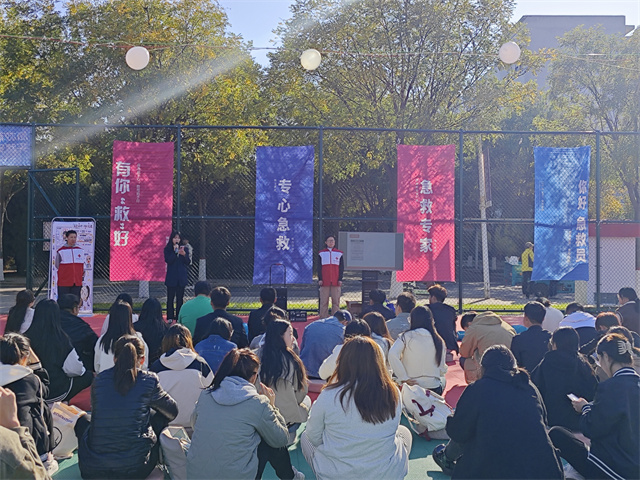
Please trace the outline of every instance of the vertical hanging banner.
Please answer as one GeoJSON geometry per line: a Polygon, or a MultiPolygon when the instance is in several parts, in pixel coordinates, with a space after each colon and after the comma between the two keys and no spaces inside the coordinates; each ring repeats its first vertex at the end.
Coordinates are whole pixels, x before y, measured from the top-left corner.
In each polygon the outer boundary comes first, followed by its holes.
{"type": "Polygon", "coordinates": [[[404,270],[396,272],[397,281],[455,281],[455,145],[428,146],[398,145],[397,222],[397,233],[404,233],[404,270]]]}
{"type": "Polygon", "coordinates": [[[31,166],[32,158],[32,126],[6,125],[0,125],[0,166],[5,167],[27,167],[31,166]]]}
{"type": "MultiPolygon", "coordinates": [[[[286,283],[308,284],[312,283],[313,249],[314,146],[300,146],[298,147],[258,147],[256,153],[256,186],[254,263],[253,284],[269,284],[269,271],[272,264],[282,263],[286,268],[286,283]]],[[[280,269],[274,268],[274,283],[279,283],[283,276],[280,269]]]]}
{"type": "Polygon", "coordinates": [[[111,210],[110,241],[110,281],[138,280],[143,281],[164,281],[166,270],[163,254],[163,249],[172,228],[174,143],[149,143],[114,141],[113,150],[111,210]]]}
{"type": "Polygon", "coordinates": [[[588,280],[588,202],[591,147],[587,146],[575,148],[534,147],[535,171],[535,200],[534,235],[535,253],[532,280],[588,280]]]}

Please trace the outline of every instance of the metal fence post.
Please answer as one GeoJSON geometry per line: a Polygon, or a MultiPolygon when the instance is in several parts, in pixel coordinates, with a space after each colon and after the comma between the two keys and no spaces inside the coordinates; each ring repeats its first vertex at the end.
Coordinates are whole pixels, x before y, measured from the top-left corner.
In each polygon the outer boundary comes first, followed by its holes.
{"type": "Polygon", "coordinates": [[[323,222],[323,130],[324,132],[323,126],[319,126],[318,153],[318,212],[319,228],[318,230],[319,234],[319,245],[321,245],[324,239],[323,222]]]}
{"type": "Polygon", "coordinates": [[[596,130],[596,309],[599,313],[601,305],[601,275],[600,234],[601,212],[601,134],[601,130],[596,130]]]}
{"type": "Polygon", "coordinates": [[[176,199],[176,228],[179,232],[181,228],[181,126],[177,124],[176,128],[176,132],[177,168],[176,180],[177,184],[176,199]]]}
{"type": "Polygon", "coordinates": [[[75,216],[78,217],[80,216],[79,208],[80,200],[80,172],[78,167],[76,167],[75,172],[76,176],[75,187],[75,216]]]}
{"type": "MultiPolygon", "coordinates": [[[[33,259],[32,242],[34,215],[33,192],[33,185],[31,179],[31,171],[27,171],[27,213],[28,217],[27,226],[27,244],[26,279],[26,288],[32,290],[33,288],[33,259]]],[[[31,169],[35,169],[36,165],[36,125],[31,123],[31,169]]]]}
{"type": "Polygon", "coordinates": [[[463,130],[459,130],[458,149],[459,164],[458,187],[459,192],[458,203],[458,229],[457,256],[457,270],[458,294],[458,312],[462,314],[463,308],[463,293],[462,270],[462,251],[463,229],[463,184],[464,156],[463,152],[464,142],[463,130]]]}

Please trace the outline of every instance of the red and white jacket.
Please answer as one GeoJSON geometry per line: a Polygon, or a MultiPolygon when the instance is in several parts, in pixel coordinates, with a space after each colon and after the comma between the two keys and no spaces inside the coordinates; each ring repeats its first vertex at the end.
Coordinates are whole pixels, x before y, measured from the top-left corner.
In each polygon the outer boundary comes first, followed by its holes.
{"type": "Polygon", "coordinates": [[[82,286],[83,278],[85,256],[83,249],[77,246],[67,246],[65,245],[59,249],[57,253],[58,279],[58,286],[82,286]]]}
{"type": "Polygon", "coordinates": [[[335,249],[327,249],[320,250],[319,255],[318,279],[323,282],[322,286],[338,286],[338,282],[342,281],[344,269],[344,265],[343,252],[334,248],[335,249]]]}

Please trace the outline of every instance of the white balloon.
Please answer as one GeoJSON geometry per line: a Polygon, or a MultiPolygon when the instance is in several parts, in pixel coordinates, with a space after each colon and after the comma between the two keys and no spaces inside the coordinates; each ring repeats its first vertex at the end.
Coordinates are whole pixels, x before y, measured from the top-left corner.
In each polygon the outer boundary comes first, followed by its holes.
{"type": "Polygon", "coordinates": [[[512,64],[518,61],[520,57],[521,53],[521,49],[516,43],[511,41],[503,44],[500,48],[498,55],[501,61],[507,64],[512,64]]]}
{"type": "Polygon", "coordinates": [[[301,54],[300,59],[301,65],[307,70],[315,70],[320,64],[322,58],[320,52],[315,49],[307,49],[301,54]]]}
{"type": "Polygon", "coordinates": [[[148,65],[150,57],[149,56],[149,51],[144,47],[136,46],[131,48],[127,51],[125,59],[127,64],[131,69],[136,70],[142,70],[148,65]]]}

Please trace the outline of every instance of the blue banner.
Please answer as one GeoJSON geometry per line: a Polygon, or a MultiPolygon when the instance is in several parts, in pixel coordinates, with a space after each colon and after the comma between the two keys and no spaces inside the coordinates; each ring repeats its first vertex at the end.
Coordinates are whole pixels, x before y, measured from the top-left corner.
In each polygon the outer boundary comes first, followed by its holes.
{"type": "Polygon", "coordinates": [[[532,276],[532,280],[589,280],[588,257],[588,208],[590,157],[590,146],[574,148],[560,148],[538,147],[534,148],[535,169],[535,222],[534,234],[535,254],[532,276]]]}
{"type": "MultiPolygon", "coordinates": [[[[258,147],[256,153],[256,190],[254,268],[253,284],[269,284],[269,268],[274,264],[282,264],[286,269],[286,283],[312,284],[313,248],[314,146],[301,146],[299,147],[258,147]]],[[[273,266],[273,285],[282,283],[284,279],[283,268],[279,266],[273,266]]]]}
{"type": "Polygon", "coordinates": [[[32,130],[31,126],[8,125],[0,125],[0,167],[30,167],[32,160],[32,130]]]}

